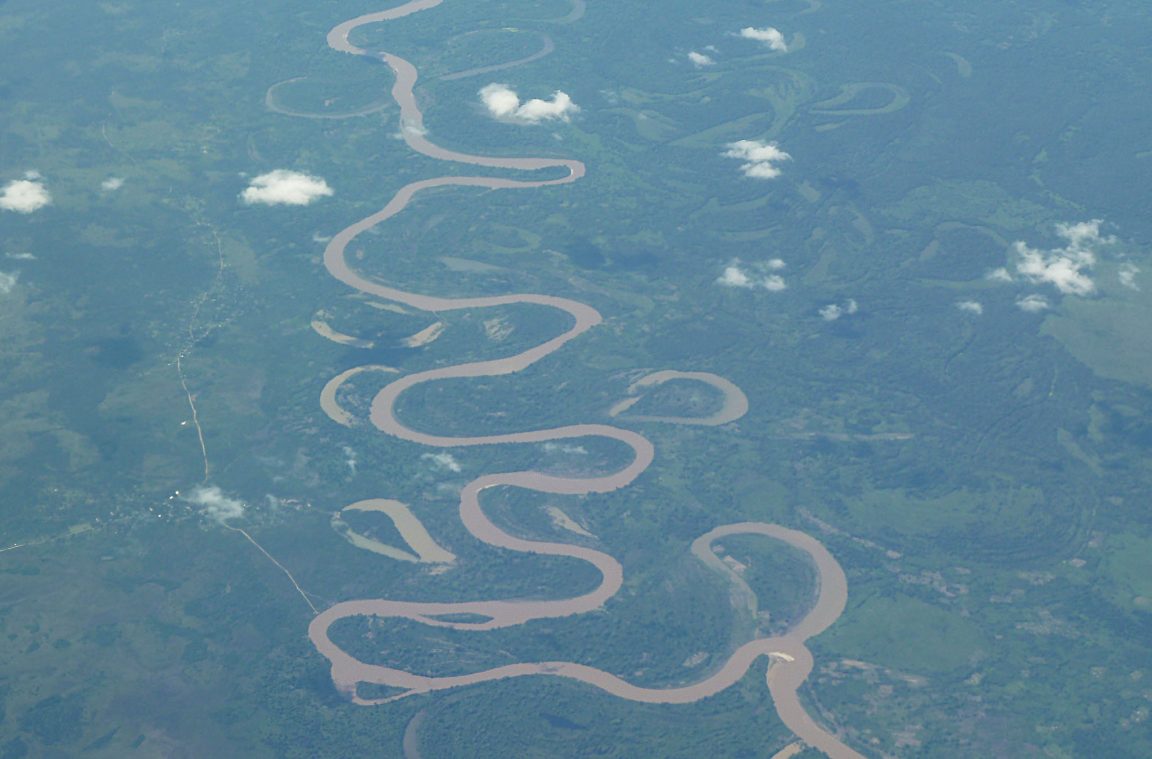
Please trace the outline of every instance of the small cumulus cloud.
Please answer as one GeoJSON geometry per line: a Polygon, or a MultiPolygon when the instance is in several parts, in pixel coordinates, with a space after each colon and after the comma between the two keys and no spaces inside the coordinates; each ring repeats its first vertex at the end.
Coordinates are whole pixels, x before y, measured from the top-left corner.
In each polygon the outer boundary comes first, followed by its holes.
{"type": "Polygon", "coordinates": [[[1136,281],[1136,276],[1140,271],[1139,267],[1129,263],[1126,263],[1121,265],[1118,271],[1118,278],[1121,285],[1129,289],[1139,291],[1140,288],[1136,281]]]}
{"type": "Polygon", "coordinates": [[[738,32],[740,37],[765,43],[771,50],[779,52],[787,52],[788,47],[783,35],[779,30],[773,27],[756,28],[754,27],[745,27],[738,32]]]}
{"type": "Polygon", "coordinates": [[[5,257],[12,260],[36,260],[37,258],[34,254],[26,252],[20,252],[16,253],[6,253],[5,257]]]}
{"type": "Polygon", "coordinates": [[[1016,255],[1015,267],[1018,274],[1033,284],[1050,284],[1063,294],[1082,296],[1093,294],[1097,287],[1089,274],[1097,262],[1097,249],[1101,246],[1114,242],[1116,238],[1100,235],[1100,219],[1085,222],[1056,225],[1057,235],[1065,241],[1065,246],[1046,250],[1032,248],[1022,241],[1014,242],[1013,249],[1016,255]]]}
{"type": "Polygon", "coordinates": [[[331,196],[335,194],[323,178],[288,170],[279,169],[253,178],[249,186],[241,194],[241,198],[245,204],[286,205],[305,206],[323,197],[331,196]]]}
{"type": "Polygon", "coordinates": [[[762,289],[774,292],[784,291],[788,285],[782,275],[774,272],[784,268],[786,264],[780,259],[774,259],[764,264],[745,265],[738,259],[733,259],[724,269],[719,277],[715,280],[716,284],[726,287],[746,289],[762,289]]]}
{"type": "Polygon", "coordinates": [[[818,314],[826,321],[834,321],[839,319],[843,314],[843,309],[838,304],[829,304],[819,309],[818,314]]]}
{"type": "Polygon", "coordinates": [[[0,295],[6,295],[10,294],[17,284],[19,273],[10,273],[0,272],[0,295]]]}
{"type": "Polygon", "coordinates": [[[429,453],[421,455],[421,459],[429,461],[437,468],[455,473],[461,472],[462,468],[458,461],[449,453],[443,452],[441,453],[429,453]]]}
{"type": "Polygon", "coordinates": [[[231,519],[238,518],[244,515],[247,505],[243,501],[226,496],[218,486],[203,486],[197,488],[185,496],[185,500],[194,505],[201,507],[202,513],[209,518],[222,524],[231,519]]]}
{"type": "Polygon", "coordinates": [[[1022,242],[1016,242],[1014,248],[1019,258],[1016,265],[1017,271],[1032,283],[1051,283],[1063,294],[1088,295],[1095,291],[1095,284],[1085,270],[1095,265],[1095,255],[1090,251],[1076,251],[1076,256],[1051,255],[1039,250],[1030,248],[1022,242]]]}
{"type": "Polygon", "coordinates": [[[817,310],[823,320],[829,322],[835,321],[845,316],[852,315],[858,312],[859,308],[857,301],[854,299],[848,299],[843,305],[835,304],[829,304],[817,310]]]}
{"type": "Polygon", "coordinates": [[[571,99],[569,95],[559,90],[554,92],[550,100],[535,98],[522,103],[517,93],[506,84],[492,83],[479,90],[479,94],[485,107],[494,118],[505,121],[524,124],[536,124],[548,120],[557,120],[568,121],[571,114],[578,112],[579,108],[571,99]]]}
{"type": "Polygon", "coordinates": [[[1003,267],[999,267],[987,273],[986,278],[991,281],[1002,282],[1011,282],[1015,280],[1007,268],[1003,267]]]}
{"type": "Polygon", "coordinates": [[[109,177],[101,182],[100,188],[106,192],[113,192],[118,190],[125,184],[125,179],[120,177],[109,177]]]}
{"type": "Polygon", "coordinates": [[[1115,238],[1110,236],[1104,237],[1100,233],[1101,218],[1072,224],[1057,224],[1056,229],[1059,236],[1067,241],[1070,247],[1078,249],[1097,244],[1115,242],[1115,238]]]}
{"type": "Polygon", "coordinates": [[[707,54],[696,51],[690,51],[687,55],[688,59],[696,68],[700,68],[715,65],[715,60],[707,54]]]}
{"type": "Polygon", "coordinates": [[[1017,307],[1026,312],[1032,313],[1036,313],[1049,309],[1049,303],[1047,299],[1041,295],[1031,294],[1017,299],[1016,302],[1017,307]]]}
{"type": "Polygon", "coordinates": [[[39,173],[34,171],[25,172],[25,178],[7,183],[0,191],[0,209],[23,214],[30,214],[50,204],[52,199],[39,173]]]}
{"type": "Polygon", "coordinates": [[[791,159],[790,155],[779,148],[777,143],[752,140],[741,140],[727,145],[728,150],[722,155],[726,157],[739,159],[746,162],[740,167],[746,177],[759,179],[772,179],[781,175],[782,171],[776,164],[791,159]]]}
{"type": "Polygon", "coordinates": [[[720,277],[717,278],[716,283],[721,285],[730,287],[747,288],[752,286],[752,282],[748,275],[736,265],[729,265],[724,270],[720,277]]]}
{"type": "Polygon", "coordinates": [[[576,455],[587,455],[587,449],[582,446],[570,444],[564,444],[550,442],[543,444],[543,451],[550,453],[558,453],[576,455]]]}
{"type": "Polygon", "coordinates": [[[962,311],[976,315],[981,315],[984,311],[984,307],[980,302],[971,300],[964,300],[956,302],[956,307],[962,311]]]}

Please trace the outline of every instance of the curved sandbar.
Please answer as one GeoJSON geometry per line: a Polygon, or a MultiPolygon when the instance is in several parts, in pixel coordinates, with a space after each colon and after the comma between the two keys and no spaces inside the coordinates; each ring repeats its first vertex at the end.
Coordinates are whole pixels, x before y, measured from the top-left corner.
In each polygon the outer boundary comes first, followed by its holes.
{"type": "Polygon", "coordinates": [[[326,314],[322,311],[314,315],[310,325],[317,334],[333,342],[350,347],[369,349],[374,347],[374,342],[340,332],[331,327],[325,320],[326,314]]]}
{"type": "Polygon", "coordinates": [[[663,370],[648,375],[632,383],[627,390],[630,396],[614,405],[608,412],[610,417],[617,417],[640,401],[639,391],[656,386],[672,380],[694,380],[710,385],[722,393],[724,398],[723,406],[718,412],[706,417],[687,417],[640,415],[631,415],[626,418],[634,421],[671,423],[708,426],[720,426],[738,420],[746,414],[749,408],[749,404],[746,394],[737,386],[729,380],[714,374],[705,372],[689,372],[673,370],[663,370]]]}
{"type": "MultiPolygon", "coordinates": [[[[577,495],[609,492],[629,485],[647,469],[654,457],[653,445],[639,433],[606,425],[576,424],[541,430],[482,436],[443,436],[412,429],[395,417],[396,401],[403,392],[422,383],[448,379],[501,376],[520,371],[556,351],[603,320],[594,308],[570,299],[534,294],[452,298],[406,292],[357,273],[346,260],[346,247],[361,234],[401,212],[420,191],[447,186],[467,186],[494,189],[526,189],[571,183],[584,175],[584,164],[573,160],[541,158],[494,158],[460,153],[436,146],[427,139],[413,92],[418,72],[409,62],[387,53],[379,56],[397,75],[392,94],[401,109],[401,134],[411,148],[430,157],[487,167],[533,171],[554,168],[568,169],[561,178],[531,181],[478,176],[452,176],[421,180],[402,187],[385,207],[336,234],[324,250],[324,264],[333,277],[362,292],[433,313],[462,309],[528,303],[552,307],[570,314],[573,323],[562,334],[513,356],[432,369],[401,377],[383,388],[373,400],[370,419],[379,430],[401,439],[434,447],[456,447],[517,443],[539,443],[590,436],[610,437],[633,449],[632,461],[613,473],[585,478],[555,476],[532,470],[485,474],[469,482],[461,491],[459,513],[468,532],[487,544],[509,550],[578,559],[595,566],[602,576],[597,587],[582,595],[554,600],[485,600],[448,603],[373,599],[340,602],[319,613],[309,625],[309,636],[319,652],[330,661],[334,684],[358,704],[380,704],[413,695],[527,675],[549,675],[579,680],[622,698],[652,703],[689,703],[715,694],[738,682],[760,656],[772,657],[767,683],[782,719],[801,739],[835,757],[859,757],[806,715],[796,691],[812,669],[812,658],[803,641],[828,627],[844,609],[847,583],[837,562],[818,541],[808,535],[776,525],[749,523],[719,527],[693,542],[692,551],[704,562],[733,576],[712,551],[712,541],[732,534],[760,534],[788,543],[810,555],[820,574],[820,590],[812,610],[785,635],[755,640],[738,647],[718,669],[698,682],[672,688],[644,688],[596,668],[571,662],[519,663],[458,676],[432,677],[360,661],[333,643],[328,634],[332,623],[355,616],[410,619],[429,626],[468,630],[490,630],[544,618],[565,617],[598,609],[622,587],[622,565],[607,553],[583,546],[519,538],[502,531],[484,514],[479,497],[487,488],[515,487],[543,493],[577,495]],[[403,690],[389,698],[365,699],[357,694],[358,683],[372,683],[403,690]]],[[[442,0],[414,0],[407,4],[347,21],[334,28],[326,38],[334,50],[360,55],[370,54],[349,42],[349,34],[361,25],[398,18],[438,5],[442,0]]],[[[727,415],[747,411],[747,398],[733,385],[737,394],[727,415]]]]}
{"type": "Polygon", "coordinates": [[[445,327],[443,322],[438,321],[433,324],[404,339],[402,343],[405,347],[416,348],[425,346],[435,341],[442,333],[445,327]]]}
{"type": "Polygon", "coordinates": [[[582,19],[586,12],[586,0],[572,0],[573,7],[569,14],[561,18],[549,20],[555,23],[569,24],[582,19]]]}
{"type": "Polygon", "coordinates": [[[387,557],[403,561],[447,564],[455,561],[455,555],[440,546],[431,536],[423,524],[404,503],[389,499],[369,499],[352,504],[333,514],[332,525],[339,534],[355,546],[387,557]],[[349,511],[381,513],[390,519],[405,542],[415,553],[411,553],[358,533],[344,521],[342,515],[349,511]]]}

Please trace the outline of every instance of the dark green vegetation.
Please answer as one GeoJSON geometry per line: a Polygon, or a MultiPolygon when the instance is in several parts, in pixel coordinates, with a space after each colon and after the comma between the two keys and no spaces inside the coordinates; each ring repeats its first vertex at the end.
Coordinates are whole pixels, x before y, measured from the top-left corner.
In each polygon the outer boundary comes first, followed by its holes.
{"type": "MultiPolygon", "coordinates": [[[[858,750],[900,756],[1149,756],[1152,684],[1151,324],[1148,99],[1150,17],[1143,2],[723,2],[595,2],[576,24],[549,23],[571,9],[560,0],[448,3],[357,38],[411,59],[425,74],[419,94],[434,141],[464,151],[580,158],[590,171],[580,183],[538,192],[434,191],[362,242],[364,269],[411,290],[450,295],[541,292],[592,303],[607,322],[520,376],[421,388],[402,401],[401,415],[419,428],[459,435],[598,421],[646,369],[708,370],[733,379],[751,399],[749,416],[725,430],[637,424],[658,446],[654,468],[624,492],[578,499],[500,492],[486,498],[494,520],[513,533],[594,544],[622,560],[627,584],[604,612],[478,636],[367,622],[333,629],[354,650],[433,673],[550,657],[585,662],[652,686],[697,679],[750,634],[803,614],[813,573],[796,555],[759,538],[724,540],[769,618],[731,610],[726,586],[687,554],[691,540],[720,523],[765,519],[812,532],[840,559],[851,581],[847,613],[811,645],[818,663],[804,698],[858,750]],[[1098,262],[1094,298],[985,280],[1017,240],[1054,247],[1053,224],[1099,217],[1119,241],[1098,262]],[[583,108],[572,123],[528,128],[489,121],[474,93],[494,80],[531,98],[562,88],[583,108]],[[777,140],[793,157],[775,181],[745,179],[723,146],[737,139],[777,140]],[[751,271],[780,257],[787,290],[724,288],[714,282],[735,258],[751,271]],[[544,33],[557,48],[546,59],[479,77],[437,78],[534,54],[544,33]],[[784,31],[794,50],[783,56],[731,33],[769,23],[784,31]],[[1051,299],[1047,315],[1019,311],[1015,299],[1033,291],[1051,299]],[[685,54],[715,44],[715,67],[693,70],[685,54]],[[557,528],[547,507],[556,506],[596,537],[557,528]],[[1123,262],[1142,268],[1139,292],[1116,284],[1123,262]],[[825,322],[818,309],[853,301],[859,310],[825,322]]],[[[329,421],[316,399],[330,376],[365,362],[411,370],[512,353],[564,329],[564,318],[529,306],[444,314],[444,336],[422,349],[401,344],[433,318],[379,310],[333,281],[319,267],[320,239],[379,207],[405,182],[473,168],[413,156],[398,139],[387,68],[329,52],[325,31],[376,3],[48,3],[0,2],[0,185],[39,170],[55,203],[29,216],[0,211],[0,271],[17,279],[0,290],[0,543],[0,602],[0,756],[398,756],[405,725],[419,710],[425,756],[764,756],[792,741],[774,714],[759,663],[736,688],[693,706],[628,704],[567,681],[514,681],[366,710],[343,701],[304,634],[311,612],[279,568],[182,498],[202,481],[204,465],[176,360],[196,401],[208,451],[209,481],[250,505],[241,525],[291,571],[318,607],[350,597],[446,600],[571,596],[596,584],[586,565],[501,552],[476,543],[455,518],[455,489],[479,473],[537,466],[572,474],[613,470],[623,454],[605,442],[454,450],[460,473],[423,458],[430,450],[329,421]],[[330,528],[331,512],[369,496],[403,499],[459,561],[444,575],[354,549],[330,528]],[[323,175],[337,194],[308,208],[245,206],[236,199],[249,177],[281,167],[323,175]],[[324,341],[308,324],[323,309],[332,329],[376,343],[366,351],[324,341]],[[287,80],[272,95],[283,110],[369,115],[318,121],[268,111],[267,88],[287,80]]],[[[670,382],[633,407],[647,415],[709,414],[708,390],[670,382]]],[[[361,419],[383,374],[363,374],[345,396],[361,419]]]]}

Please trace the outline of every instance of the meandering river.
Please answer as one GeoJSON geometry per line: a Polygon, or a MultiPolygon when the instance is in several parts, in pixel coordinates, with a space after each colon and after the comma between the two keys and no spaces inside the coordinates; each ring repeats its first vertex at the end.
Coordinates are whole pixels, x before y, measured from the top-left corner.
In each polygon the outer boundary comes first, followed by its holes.
{"type": "MultiPolygon", "coordinates": [[[[563,477],[530,470],[486,474],[471,481],[461,490],[459,514],[468,531],[486,544],[514,551],[575,558],[595,566],[602,576],[598,587],[582,595],[556,600],[483,600],[449,603],[368,599],[339,602],[320,612],[309,625],[309,635],[317,650],[330,661],[334,685],[358,704],[379,704],[421,693],[471,686],[504,678],[544,675],[578,680],[622,698],[649,703],[689,703],[712,696],[738,682],[759,658],[768,657],[767,685],[781,719],[801,740],[835,758],[861,756],[808,716],[797,693],[814,665],[804,641],[828,628],[842,613],[848,596],[844,571],[822,544],[809,535],[777,525],[751,522],[718,527],[697,539],[690,549],[699,560],[724,575],[739,589],[744,581],[714,554],[713,542],[735,534],[757,534],[786,543],[807,554],[819,572],[817,599],[808,614],[783,635],[753,640],[734,650],[720,667],[695,683],[669,688],[644,688],[597,668],[569,661],[524,662],[456,676],[434,677],[359,661],[331,641],[328,630],[338,620],[358,616],[409,619],[429,626],[478,631],[507,627],[538,619],[565,617],[597,610],[620,589],[624,578],[621,564],[609,554],[584,546],[519,538],[504,532],[486,516],[480,499],[488,488],[520,488],[543,493],[577,495],[610,492],[627,486],[647,470],[655,455],[652,443],[640,433],[616,426],[593,423],[487,436],[445,436],[410,428],[395,417],[397,398],[416,385],[448,379],[490,377],[519,372],[553,353],[603,321],[594,307],[566,298],[529,293],[484,297],[453,298],[402,291],[360,273],[348,261],[346,250],[357,237],[402,212],[415,196],[428,189],[447,187],[480,187],[494,190],[533,189],[575,182],[585,175],[585,165],[575,160],[544,158],[497,158],[460,153],[437,146],[428,139],[414,94],[418,71],[398,55],[373,53],[353,45],[349,36],[360,26],[388,21],[439,6],[441,0],[415,0],[406,4],[346,21],[330,31],[326,39],[333,50],[355,55],[380,57],[396,75],[391,95],[400,108],[402,137],[410,148],[434,159],[507,170],[564,172],[550,179],[524,180],[479,176],[445,176],[416,181],[400,189],[382,209],[348,226],[333,237],[324,251],[324,264],[332,276],[358,291],[432,313],[524,303],[551,307],[571,315],[571,324],[564,333],[511,357],[448,366],[402,376],[381,389],[372,402],[370,420],[381,432],[429,447],[458,447],[513,443],[537,443],[592,436],[611,438],[632,449],[632,460],[611,474],[585,478],[563,477]],[[360,682],[386,686],[403,691],[387,698],[366,699],[356,692],[360,682]]],[[[705,380],[727,394],[726,406],[717,416],[696,423],[723,424],[741,418],[748,408],[746,396],[735,385],[713,374],[664,372],[639,383],[637,389],[675,378],[705,380]]],[[[330,397],[345,376],[335,378],[325,396],[325,410],[340,422],[347,422],[330,397]]],[[[568,22],[581,17],[585,3],[577,1],[568,22]]],[[[672,417],[647,420],[689,424],[694,420],[672,417]]]]}

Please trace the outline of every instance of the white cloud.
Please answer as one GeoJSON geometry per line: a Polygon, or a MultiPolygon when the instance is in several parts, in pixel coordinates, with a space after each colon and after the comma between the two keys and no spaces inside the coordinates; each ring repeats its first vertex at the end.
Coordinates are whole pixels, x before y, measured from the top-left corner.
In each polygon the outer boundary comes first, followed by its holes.
{"type": "Polygon", "coordinates": [[[773,27],[756,28],[752,27],[745,27],[740,31],[739,35],[744,38],[766,43],[771,50],[779,52],[787,52],[788,48],[782,33],[777,29],[773,27]]]}
{"type": "Polygon", "coordinates": [[[1118,278],[1121,285],[1127,288],[1138,291],[1141,289],[1135,280],[1136,276],[1141,270],[1136,266],[1129,263],[1125,263],[1120,266],[1118,273],[1118,278]]]}
{"type": "Polygon", "coordinates": [[[715,65],[715,60],[709,55],[695,51],[690,51],[687,55],[688,59],[692,62],[695,67],[700,68],[715,65]]]}
{"type": "Polygon", "coordinates": [[[728,150],[722,155],[726,157],[737,158],[746,162],[740,167],[746,176],[759,179],[772,179],[778,177],[782,172],[775,164],[782,161],[790,160],[791,156],[779,148],[776,142],[765,142],[753,140],[741,140],[727,145],[728,150]]]}
{"type": "Polygon", "coordinates": [[[478,92],[485,106],[494,117],[508,117],[514,115],[520,105],[520,100],[518,95],[506,85],[496,83],[492,83],[482,88],[478,92]]]}
{"type": "Polygon", "coordinates": [[[18,279],[18,273],[10,273],[0,272],[0,295],[7,295],[14,289],[18,279]]]}
{"type": "Polygon", "coordinates": [[[976,315],[981,315],[984,311],[984,307],[980,302],[969,300],[956,302],[956,307],[961,310],[976,315]]]}
{"type": "Polygon", "coordinates": [[[26,252],[22,252],[18,253],[6,253],[4,257],[14,260],[36,260],[37,257],[34,254],[26,252]]]}
{"type": "Polygon", "coordinates": [[[32,169],[25,172],[23,176],[25,180],[38,181],[43,179],[43,176],[38,170],[32,169]]]}
{"type": "Polygon", "coordinates": [[[727,287],[732,287],[746,289],[763,289],[773,292],[778,292],[787,289],[787,283],[781,275],[769,272],[778,270],[787,265],[780,259],[773,259],[765,264],[753,265],[750,269],[742,265],[739,259],[734,259],[724,269],[721,275],[715,280],[716,284],[727,287]]]}
{"type": "Polygon", "coordinates": [[[355,476],[357,473],[358,460],[357,455],[354,449],[348,446],[343,446],[342,450],[345,456],[345,463],[349,470],[351,476],[355,476]]]}
{"type": "Polygon", "coordinates": [[[843,312],[841,306],[834,304],[829,304],[819,309],[818,314],[826,321],[834,321],[842,317],[843,312]]]}
{"type": "Polygon", "coordinates": [[[50,195],[37,172],[26,172],[25,179],[11,181],[0,190],[0,209],[11,211],[23,214],[30,214],[50,204],[53,200],[50,195]]]}
{"type": "Polygon", "coordinates": [[[986,279],[993,281],[1004,282],[1013,282],[1014,278],[1007,268],[1001,267],[987,273],[986,279]]]}
{"type": "Polygon", "coordinates": [[[785,290],[787,287],[786,281],[779,275],[769,275],[761,279],[760,286],[770,291],[777,292],[785,290]]]}
{"type": "Polygon", "coordinates": [[[818,310],[819,315],[826,321],[830,322],[835,321],[847,315],[851,315],[857,313],[859,309],[858,302],[854,299],[848,299],[843,305],[833,304],[829,304],[823,307],[818,310]]]}
{"type": "Polygon", "coordinates": [[[1021,241],[1014,242],[1013,249],[1017,258],[1015,263],[1016,271],[1030,282],[1052,284],[1063,294],[1086,296],[1095,292],[1096,286],[1089,274],[1097,262],[1097,247],[1114,242],[1116,238],[1100,236],[1100,219],[1073,224],[1056,224],[1056,232],[1066,243],[1065,247],[1046,250],[1033,249],[1021,241]]]}
{"type": "Polygon", "coordinates": [[[1103,220],[1095,219],[1090,221],[1071,224],[1065,224],[1061,223],[1056,225],[1057,234],[1068,242],[1069,246],[1077,249],[1101,243],[1110,243],[1116,241],[1112,236],[1102,237],[1100,233],[1100,225],[1103,220]]]}
{"type": "Polygon", "coordinates": [[[550,100],[544,100],[536,98],[521,103],[519,96],[506,84],[492,83],[479,90],[479,94],[490,115],[500,120],[524,124],[536,124],[546,120],[568,120],[570,115],[580,110],[567,94],[559,90],[554,92],[550,100]]]}
{"type": "Polygon", "coordinates": [[[225,496],[220,488],[216,486],[203,486],[197,488],[184,497],[188,502],[201,507],[204,515],[222,524],[228,520],[241,517],[245,512],[247,506],[243,501],[225,496]]]}
{"type": "Polygon", "coordinates": [[[1016,268],[1020,274],[1033,283],[1052,283],[1062,294],[1089,295],[1095,291],[1095,284],[1085,271],[1092,268],[1096,262],[1095,255],[1090,251],[1074,251],[1074,255],[1066,256],[1056,251],[1047,252],[1030,248],[1025,243],[1017,241],[1013,247],[1018,257],[1016,268]]]}
{"type": "Polygon", "coordinates": [[[288,170],[278,169],[252,179],[249,186],[240,195],[245,204],[287,205],[307,205],[320,198],[333,195],[333,191],[322,178],[288,170]]]}
{"type": "Polygon", "coordinates": [[[110,177],[101,182],[101,190],[108,192],[112,192],[118,190],[123,186],[125,179],[120,177],[110,177]]]}
{"type": "Polygon", "coordinates": [[[716,281],[716,283],[724,286],[744,288],[748,288],[752,287],[752,282],[745,272],[735,265],[730,265],[724,269],[723,273],[716,281]]]}
{"type": "Polygon", "coordinates": [[[450,453],[443,452],[441,453],[428,453],[421,456],[422,459],[432,462],[435,467],[452,472],[457,473],[461,471],[462,467],[450,453]]]}
{"type": "Polygon", "coordinates": [[[1026,312],[1035,313],[1049,309],[1049,304],[1046,298],[1040,295],[1033,294],[1016,299],[1016,303],[1017,307],[1026,312]]]}
{"type": "Polygon", "coordinates": [[[543,445],[543,451],[551,453],[558,453],[577,455],[587,455],[587,449],[582,446],[569,444],[560,444],[552,442],[548,442],[543,445]]]}

